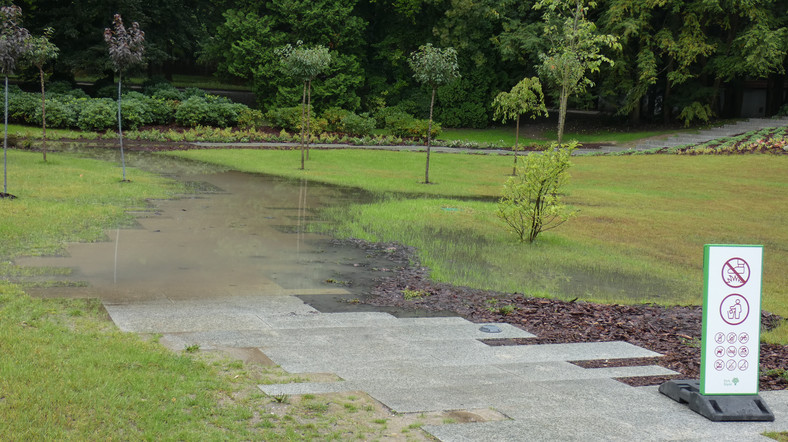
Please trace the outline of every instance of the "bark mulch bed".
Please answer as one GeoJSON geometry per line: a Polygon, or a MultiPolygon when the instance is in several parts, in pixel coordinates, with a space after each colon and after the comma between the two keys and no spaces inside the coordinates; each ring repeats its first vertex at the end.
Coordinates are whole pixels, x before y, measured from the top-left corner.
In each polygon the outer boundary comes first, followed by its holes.
{"type": "MultiPolygon", "coordinates": [[[[657,364],[678,372],[681,376],[663,377],[643,377],[619,379],[631,385],[657,385],[672,378],[699,378],[702,309],[698,306],[678,306],[598,304],[580,301],[565,301],[531,297],[518,293],[501,293],[472,289],[431,281],[428,276],[428,269],[418,264],[413,249],[395,244],[373,244],[352,240],[355,245],[364,248],[368,254],[386,254],[396,265],[397,271],[379,281],[372,294],[361,302],[373,305],[433,311],[452,311],[469,320],[479,323],[491,322],[508,323],[535,334],[538,338],[522,339],[493,339],[485,341],[489,345],[526,345],[530,344],[623,341],[663,354],[663,357],[619,360],[582,361],[575,364],[588,368],[596,367],[657,364]],[[417,292],[424,293],[423,297],[406,300],[402,292],[407,289],[412,294],[417,292]]],[[[760,390],[788,389],[788,346],[761,343],[760,351],[760,390]]],[[[784,318],[764,312],[762,316],[762,331],[776,326],[784,318]]]]}

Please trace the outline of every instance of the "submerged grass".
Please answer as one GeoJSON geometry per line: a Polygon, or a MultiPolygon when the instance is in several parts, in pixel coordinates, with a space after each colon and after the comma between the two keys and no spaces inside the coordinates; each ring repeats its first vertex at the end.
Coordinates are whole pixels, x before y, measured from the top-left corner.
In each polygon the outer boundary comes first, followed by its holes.
{"type": "MultiPolygon", "coordinates": [[[[495,218],[495,200],[510,169],[510,157],[467,155],[434,155],[431,173],[438,185],[419,184],[424,162],[424,154],[362,151],[316,151],[306,171],[298,170],[297,152],[225,151],[181,151],[174,155],[212,162],[250,172],[268,173],[350,186],[390,195],[377,202],[327,211],[338,222],[337,233],[377,241],[398,241],[417,247],[423,263],[429,266],[435,279],[475,287],[547,296],[617,302],[655,302],[667,304],[701,304],[703,244],[764,244],[763,309],[788,317],[788,274],[780,270],[788,266],[788,233],[785,229],[788,203],[788,158],[765,155],[681,157],[677,156],[575,157],[566,201],[579,211],[578,216],[556,230],[542,235],[535,245],[519,244],[495,218]]],[[[764,335],[769,341],[788,342],[785,326],[764,335]]]]}

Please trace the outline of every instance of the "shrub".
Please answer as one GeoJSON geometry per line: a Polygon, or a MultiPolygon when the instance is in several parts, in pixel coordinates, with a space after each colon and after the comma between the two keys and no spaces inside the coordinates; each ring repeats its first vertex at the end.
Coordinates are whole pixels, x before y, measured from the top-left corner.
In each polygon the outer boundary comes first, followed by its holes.
{"type": "Polygon", "coordinates": [[[175,113],[175,119],[178,124],[191,127],[199,125],[215,126],[220,127],[228,127],[237,125],[240,111],[249,108],[243,104],[233,103],[226,98],[210,95],[200,96],[194,95],[179,105],[175,113]]]}
{"type": "Polygon", "coordinates": [[[175,110],[174,103],[144,95],[138,92],[130,92],[123,95],[124,105],[123,113],[124,123],[126,123],[125,106],[125,101],[129,99],[137,100],[143,104],[145,109],[145,116],[142,125],[147,124],[168,124],[173,121],[175,110]]]}
{"type": "Polygon", "coordinates": [[[247,108],[239,110],[237,126],[240,128],[246,130],[254,130],[265,125],[264,116],[260,110],[247,108]]]}
{"type": "Polygon", "coordinates": [[[370,134],[377,124],[374,119],[366,115],[358,115],[349,111],[334,107],[323,112],[322,117],[327,123],[326,130],[332,132],[345,133],[357,136],[364,136],[370,134]]]}
{"type": "MultiPolygon", "coordinates": [[[[301,129],[301,106],[278,108],[269,110],[264,116],[273,127],[283,129],[292,132],[300,133],[301,129]]],[[[326,131],[328,124],[325,118],[317,118],[314,112],[314,107],[310,111],[310,129],[313,135],[326,131]]]]}
{"type": "Polygon", "coordinates": [[[206,116],[210,110],[209,104],[201,97],[194,96],[181,103],[175,113],[175,120],[178,124],[189,127],[193,127],[201,124],[205,124],[206,116]]]}
{"type": "MultiPolygon", "coordinates": [[[[429,127],[429,121],[415,118],[407,113],[401,112],[396,112],[389,115],[386,119],[386,128],[394,135],[398,137],[426,138],[429,127]]],[[[441,131],[441,125],[433,121],[431,139],[437,137],[441,131]]]]}
{"type": "Polygon", "coordinates": [[[376,125],[375,119],[364,114],[360,115],[354,113],[350,113],[342,120],[343,128],[342,132],[358,136],[365,136],[370,134],[375,129],[376,125]]]}
{"type": "Polygon", "coordinates": [[[116,102],[107,98],[102,99],[91,99],[86,101],[83,106],[78,119],[77,126],[82,130],[87,131],[104,130],[114,128],[117,124],[117,107],[116,102]]]}
{"type": "MultiPolygon", "coordinates": [[[[266,120],[274,127],[277,128],[284,129],[291,132],[300,132],[301,110],[300,106],[295,107],[290,107],[270,109],[265,115],[266,120]]],[[[311,118],[315,118],[314,113],[312,113],[311,118]]]]}
{"type": "Polygon", "coordinates": [[[574,142],[560,147],[553,146],[541,154],[531,154],[524,157],[517,166],[517,174],[506,181],[501,199],[499,201],[497,215],[522,241],[533,242],[540,233],[559,226],[573,215],[561,201],[561,193],[569,178],[568,170],[571,166],[570,160],[572,152],[578,144],[574,142]]]}
{"type": "MultiPolygon", "coordinates": [[[[66,95],[58,96],[46,99],[46,119],[48,127],[57,128],[63,128],[76,127],[77,125],[79,114],[77,111],[78,107],[75,104],[78,100],[66,95]]],[[[42,124],[42,110],[40,105],[36,107],[36,111],[34,117],[36,125],[42,124]]]]}
{"type": "Polygon", "coordinates": [[[193,87],[189,87],[191,88],[186,88],[183,92],[183,100],[193,97],[204,97],[208,96],[207,92],[201,89],[193,87]]]}
{"type": "Polygon", "coordinates": [[[155,98],[165,100],[170,100],[181,101],[185,99],[184,94],[168,82],[159,82],[154,84],[146,86],[143,91],[145,95],[155,98]]]}
{"type": "Polygon", "coordinates": [[[149,109],[145,101],[137,98],[124,98],[121,103],[123,128],[134,130],[152,121],[149,109]]]}
{"type": "Polygon", "coordinates": [[[23,92],[19,91],[13,94],[9,89],[9,100],[8,105],[9,119],[15,122],[33,124],[35,121],[36,109],[40,114],[41,102],[41,98],[40,94],[23,92]]]}

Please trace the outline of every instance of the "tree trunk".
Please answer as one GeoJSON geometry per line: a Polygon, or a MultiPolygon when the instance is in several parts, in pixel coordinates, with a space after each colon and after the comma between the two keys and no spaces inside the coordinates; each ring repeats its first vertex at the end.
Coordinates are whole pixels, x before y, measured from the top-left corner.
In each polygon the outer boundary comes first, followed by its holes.
{"type": "Polygon", "coordinates": [[[44,73],[42,67],[39,67],[40,79],[41,86],[42,106],[42,143],[43,159],[46,163],[47,159],[46,156],[47,152],[46,145],[46,127],[45,98],[45,94],[44,73]]]}
{"type": "Polygon", "coordinates": [[[5,79],[5,88],[4,125],[3,155],[4,182],[3,180],[3,192],[6,196],[8,192],[7,187],[7,160],[8,118],[8,77],[6,74],[5,79]]]}
{"type": "Polygon", "coordinates": [[[559,113],[558,130],[558,146],[561,147],[562,143],[564,129],[568,99],[568,92],[566,87],[562,87],[560,99],[559,113]]]}
{"type": "Polygon", "coordinates": [[[432,91],[430,106],[430,110],[428,127],[427,140],[427,154],[426,158],[425,179],[425,184],[430,184],[429,177],[430,151],[431,143],[431,133],[433,113],[434,102],[436,91],[436,86],[433,86],[432,91]]]}
{"type": "Polygon", "coordinates": [[[520,116],[518,113],[516,120],[515,146],[514,147],[514,161],[512,177],[517,175],[517,160],[519,140],[520,120],[520,116]]]}
{"type": "Polygon", "coordinates": [[[305,107],[306,97],[307,83],[305,80],[304,84],[302,98],[302,106],[301,129],[301,170],[305,170],[305,154],[304,137],[306,124],[305,123],[305,107]]]}
{"type": "Polygon", "coordinates": [[[118,129],[120,149],[122,166],[122,181],[125,182],[126,181],[126,177],[125,158],[123,146],[122,125],[121,101],[122,99],[121,91],[122,77],[122,71],[119,70],[118,73],[118,123],[118,129]]]}
{"type": "Polygon", "coordinates": [[[307,88],[307,99],[306,122],[306,159],[309,160],[309,155],[310,151],[309,147],[311,139],[310,123],[311,111],[311,80],[309,80],[307,88]]]}

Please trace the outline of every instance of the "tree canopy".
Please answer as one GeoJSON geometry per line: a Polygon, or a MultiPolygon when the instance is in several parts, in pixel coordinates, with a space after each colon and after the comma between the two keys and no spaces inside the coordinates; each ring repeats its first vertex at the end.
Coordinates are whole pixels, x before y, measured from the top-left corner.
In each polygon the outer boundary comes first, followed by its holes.
{"type": "MultiPolygon", "coordinates": [[[[577,83],[583,87],[568,95],[567,107],[610,110],[636,121],[674,122],[682,113],[686,119],[710,114],[732,118],[740,113],[745,85],[764,85],[766,94],[765,116],[774,114],[785,103],[788,42],[788,17],[783,0],[728,2],[701,0],[610,0],[581,3],[585,21],[595,26],[593,35],[614,36],[621,43],[621,51],[602,43],[587,61],[571,59],[555,50],[556,37],[565,29],[555,21],[546,35],[544,12],[557,16],[576,9],[577,0],[313,0],[285,0],[270,3],[246,0],[175,0],[164,2],[149,0],[17,0],[25,12],[25,25],[39,36],[47,26],[56,29],[50,40],[61,50],[54,67],[57,80],[83,74],[111,78],[111,64],[100,36],[108,18],[116,14],[134,18],[146,32],[147,75],[200,72],[250,84],[262,108],[290,105],[301,96],[302,89],[281,75],[275,48],[300,40],[309,46],[321,45],[332,51],[333,61],[314,89],[314,101],[317,108],[336,106],[355,111],[371,111],[393,106],[422,118],[428,116],[431,92],[412,76],[408,56],[422,44],[455,48],[461,79],[437,86],[435,118],[448,126],[481,127],[493,122],[493,101],[498,92],[510,90],[521,78],[535,76],[548,58],[580,75],[577,64],[589,63],[577,83]],[[614,63],[593,64],[606,58],[614,63]]],[[[548,106],[560,108],[560,93],[548,94],[548,106]]]]}

